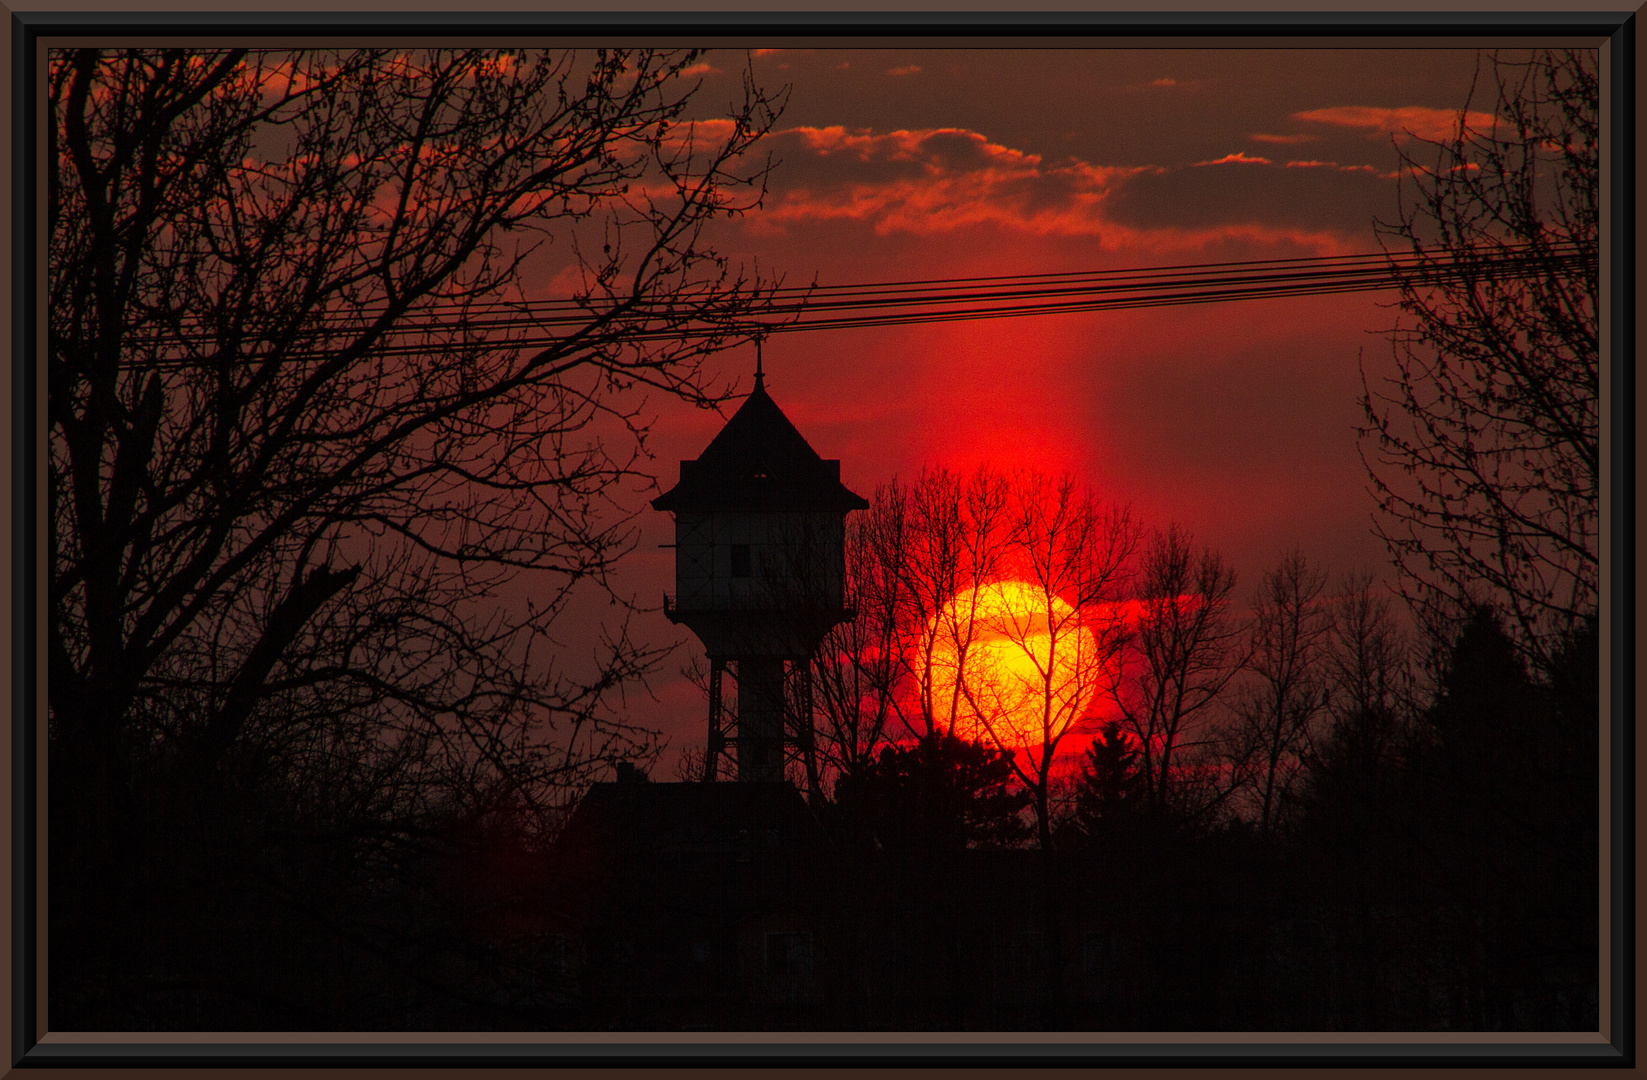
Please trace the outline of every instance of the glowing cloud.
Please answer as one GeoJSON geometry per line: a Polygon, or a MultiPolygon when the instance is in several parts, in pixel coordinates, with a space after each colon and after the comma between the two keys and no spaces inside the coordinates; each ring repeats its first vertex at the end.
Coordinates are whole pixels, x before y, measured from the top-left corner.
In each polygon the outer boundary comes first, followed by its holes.
{"type": "Polygon", "coordinates": [[[1245,164],[1273,165],[1273,160],[1260,156],[1250,156],[1239,150],[1217,159],[1195,163],[1197,167],[1204,166],[1236,163],[1245,164]]]}
{"type": "Polygon", "coordinates": [[[846,218],[872,222],[878,234],[901,231],[925,235],[990,222],[1039,235],[1091,235],[1104,228],[1097,207],[1115,183],[1140,169],[1108,169],[1073,160],[1052,166],[1040,156],[997,144],[975,131],[953,128],[878,133],[834,127],[798,127],[773,136],[785,163],[788,185],[761,214],[768,223],[846,218]]]}

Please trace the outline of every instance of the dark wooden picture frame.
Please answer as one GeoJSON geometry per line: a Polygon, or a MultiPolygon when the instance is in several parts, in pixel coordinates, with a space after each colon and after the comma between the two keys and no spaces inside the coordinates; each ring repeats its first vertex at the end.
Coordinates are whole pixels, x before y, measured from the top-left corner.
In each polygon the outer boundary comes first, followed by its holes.
{"type": "Polygon", "coordinates": [[[12,12],[11,17],[11,414],[11,781],[11,1064],[16,1065],[146,1066],[296,1064],[411,1066],[808,1064],[1349,1066],[1354,1064],[1633,1065],[1635,1052],[1635,736],[1636,582],[1635,353],[1637,95],[1636,16],[1628,9],[1584,14],[1501,10],[1444,14],[1304,12],[1254,14],[1197,12],[1171,17],[1119,11],[786,14],[523,12],[494,14],[361,12],[300,14],[12,12]],[[336,41],[500,38],[570,33],[586,38],[630,36],[732,45],[781,38],[834,43],[996,41],[1023,47],[1087,35],[1117,44],[1211,45],[1219,42],[1420,45],[1441,40],[1514,46],[1551,40],[1600,42],[1603,52],[1603,293],[1603,432],[1611,473],[1605,473],[1602,668],[1604,798],[1601,1032],[1593,1035],[1495,1035],[1178,1033],[1121,1038],[989,1033],[860,1037],[850,1033],[755,1033],[347,1034],[73,1033],[47,1028],[50,961],[44,948],[49,857],[44,806],[47,687],[42,643],[48,534],[43,456],[46,379],[43,315],[42,59],[48,44],[165,40],[207,44],[231,38],[283,43],[310,37],[336,41]]]}

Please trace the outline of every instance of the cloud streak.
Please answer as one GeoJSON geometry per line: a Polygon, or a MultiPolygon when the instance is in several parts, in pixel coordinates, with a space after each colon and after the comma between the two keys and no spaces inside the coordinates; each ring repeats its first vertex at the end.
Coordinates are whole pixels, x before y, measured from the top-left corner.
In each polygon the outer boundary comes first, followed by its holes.
{"type": "Polygon", "coordinates": [[[1364,173],[1392,181],[1399,176],[1399,172],[1380,173],[1376,168],[1370,165],[1344,165],[1336,162],[1310,159],[1312,160],[1290,160],[1285,163],[1285,167],[1291,169],[1323,169],[1341,172],[1356,173],[1364,173]]]}
{"type": "MultiPolygon", "coordinates": [[[[1370,138],[1412,136],[1432,142],[1450,140],[1458,131],[1459,113],[1455,110],[1413,106],[1393,108],[1366,106],[1338,106],[1297,112],[1291,116],[1296,121],[1364,130],[1370,138]]],[[[1497,120],[1492,113],[1467,112],[1466,121],[1471,129],[1490,129],[1497,120]]]]}

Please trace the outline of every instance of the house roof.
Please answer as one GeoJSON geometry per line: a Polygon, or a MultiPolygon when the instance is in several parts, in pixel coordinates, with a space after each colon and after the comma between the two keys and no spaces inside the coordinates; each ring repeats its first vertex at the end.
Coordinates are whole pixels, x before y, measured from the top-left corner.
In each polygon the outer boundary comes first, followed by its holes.
{"type": "Polygon", "coordinates": [[[697,510],[847,510],[867,508],[868,502],[840,482],[840,461],[821,459],[765,390],[763,380],[758,376],[753,391],[697,459],[681,461],[679,483],[652,501],[653,508],[666,511],[697,510]]]}

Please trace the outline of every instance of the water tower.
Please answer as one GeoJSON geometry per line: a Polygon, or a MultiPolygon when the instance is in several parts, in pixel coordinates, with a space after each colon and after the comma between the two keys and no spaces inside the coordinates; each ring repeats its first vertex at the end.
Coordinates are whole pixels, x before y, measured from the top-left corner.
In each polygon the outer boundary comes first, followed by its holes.
{"type": "Polygon", "coordinates": [[[678,485],[652,501],[653,507],[675,515],[676,598],[664,608],[672,621],[686,626],[703,642],[710,662],[709,736],[704,779],[712,781],[729,740],[736,743],[739,781],[769,782],[783,780],[786,673],[793,676],[802,725],[793,737],[811,762],[810,665],[822,636],[833,626],[852,617],[844,593],[844,517],[849,510],[867,508],[867,501],[842,485],[839,461],[820,458],[767,393],[758,352],[755,385],[747,399],[696,460],[682,460],[678,485]],[[738,704],[735,732],[724,730],[721,699],[722,679],[728,661],[737,662],[738,704]]]}

